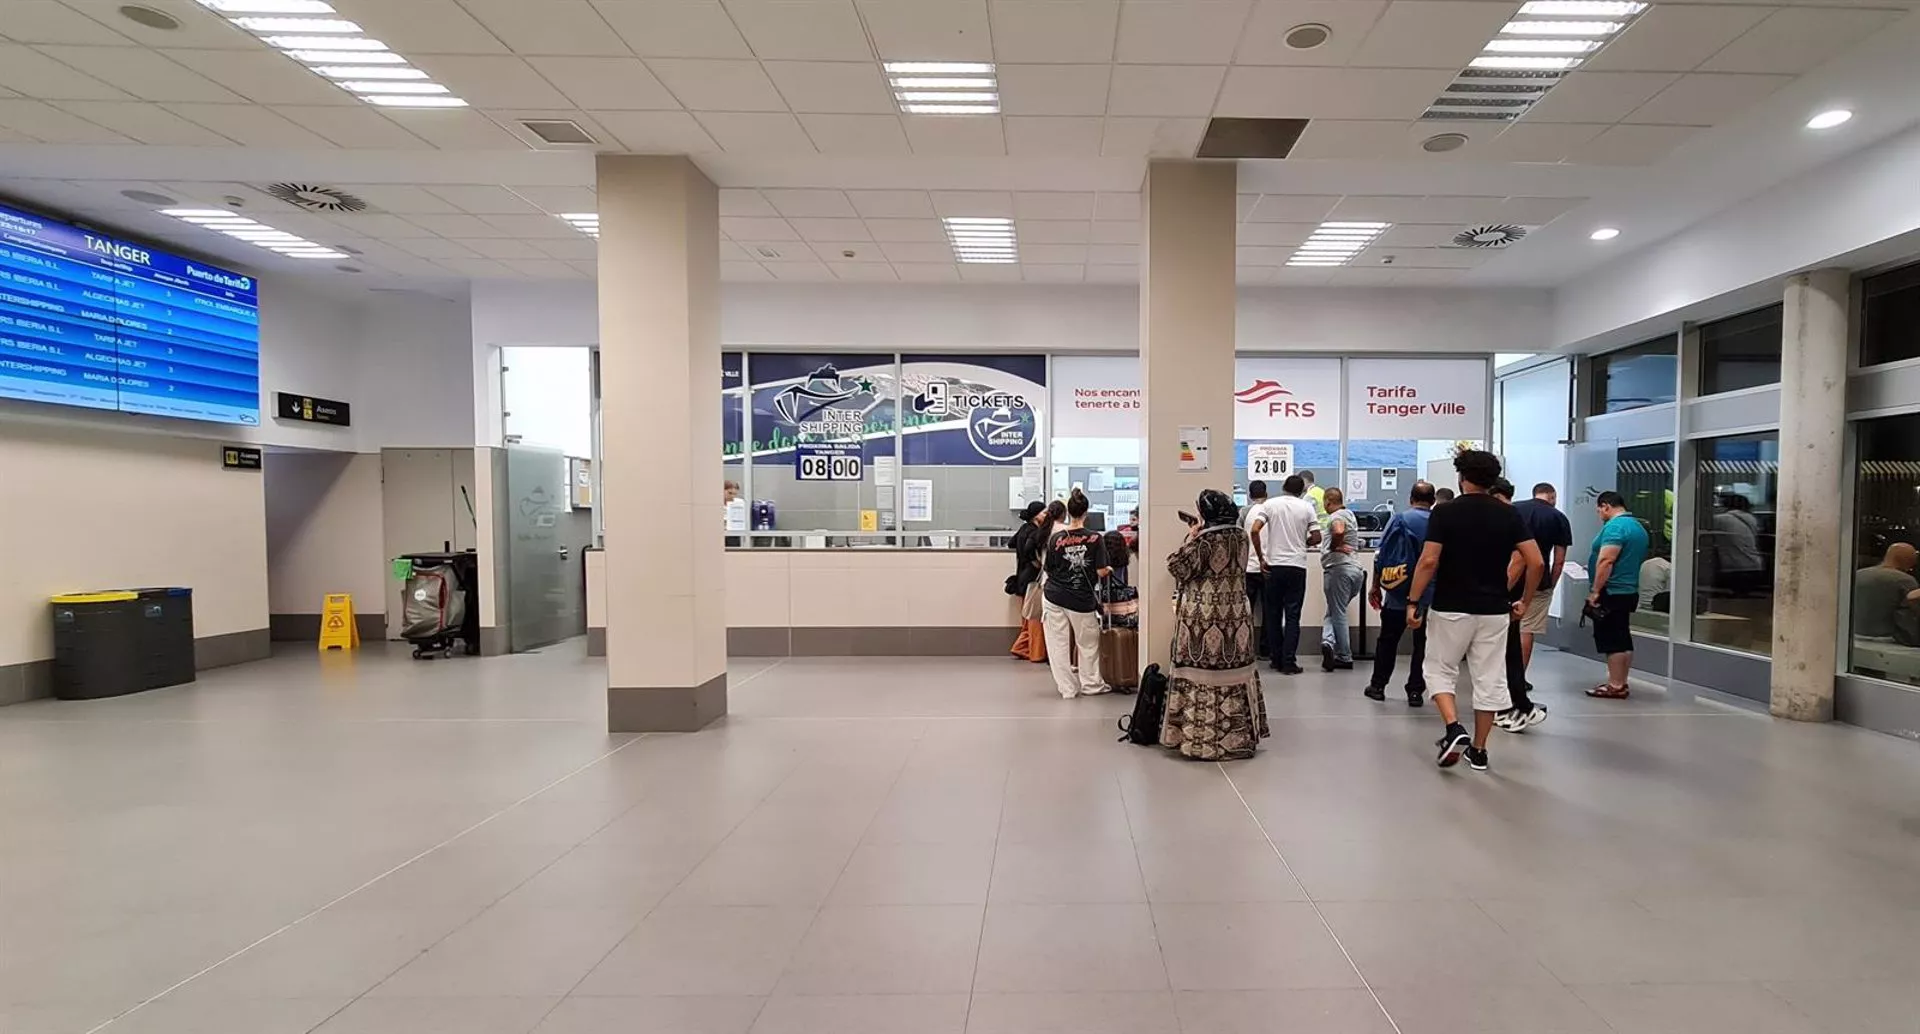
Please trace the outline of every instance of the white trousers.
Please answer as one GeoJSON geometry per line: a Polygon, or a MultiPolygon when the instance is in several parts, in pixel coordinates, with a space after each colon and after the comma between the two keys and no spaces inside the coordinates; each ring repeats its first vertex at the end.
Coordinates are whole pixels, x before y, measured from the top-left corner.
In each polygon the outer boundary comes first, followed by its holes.
{"type": "Polygon", "coordinates": [[[1472,708],[1477,711],[1504,711],[1512,706],[1506,677],[1505,652],[1509,618],[1507,614],[1479,615],[1429,610],[1425,618],[1426,650],[1423,670],[1429,695],[1454,694],[1463,660],[1469,666],[1472,680],[1472,708]]]}
{"type": "Polygon", "coordinates": [[[1071,699],[1079,693],[1096,694],[1106,691],[1099,669],[1099,617],[1097,613],[1068,610],[1042,599],[1042,618],[1050,667],[1058,690],[1063,697],[1071,699]],[[1075,686],[1070,649],[1071,645],[1078,645],[1079,685],[1075,686]]]}

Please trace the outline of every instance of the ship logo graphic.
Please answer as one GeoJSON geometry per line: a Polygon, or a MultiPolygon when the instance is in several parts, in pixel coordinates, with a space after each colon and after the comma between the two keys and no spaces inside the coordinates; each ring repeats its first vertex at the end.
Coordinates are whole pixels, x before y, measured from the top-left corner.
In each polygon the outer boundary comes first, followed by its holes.
{"type": "Polygon", "coordinates": [[[1265,379],[1258,379],[1250,386],[1235,392],[1235,399],[1242,404],[1259,404],[1281,396],[1289,396],[1294,394],[1276,381],[1265,379]]]}
{"type": "Polygon", "coordinates": [[[843,377],[831,363],[816,369],[803,381],[789,386],[778,393],[773,402],[774,408],[780,417],[790,424],[800,424],[820,411],[846,401],[864,392],[872,392],[873,386],[870,380],[843,377]]]}

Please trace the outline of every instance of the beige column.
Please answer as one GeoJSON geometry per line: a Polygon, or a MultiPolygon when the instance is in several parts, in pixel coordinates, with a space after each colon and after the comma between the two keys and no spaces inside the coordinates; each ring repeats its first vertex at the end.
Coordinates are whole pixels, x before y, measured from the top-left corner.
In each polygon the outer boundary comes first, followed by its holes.
{"type": "Polygon", "coordinates": [[[1173,625],[1172,584],[1164,558],[1183,542],[1188,528],[1176,515],[1183,510],[1193,513],[1198,492],[1209,487],[1231,493],[1234,479],[1233,417],[1236,281],[1235,255],[1237,167],[1232,162],[1150,161],[1142,198],[1140,323],[1142,475],[1142,535],[1136,579],[1141,589],[1141,662],[1167,663],[1173,625]],[[1210,436],[1209,470],[1188,472],[1181,469],[1182,427],[1206,427],[1210,436]]]}
{"type": "Polygon", "coordinates": [[[1833,502],[1841,497],[1850,279],[1845,270],[1822,270],[1790,277],[1785,290],[1782,349],[1781,416],[1770,710],[1777,717],[1803,721],[1831,721],[1836,667],[1836,626],[1841,582],[1834,544],[1843,541],[1842,512],[1833,502]]]}
{"type": "Polygon", "coordinates": [[[717,188],[689,159],[679,156],[599,156],[597,163],[600,234],[598,258],[602,418],[601,500],[605,532],[605,600],[609,731],[688,731],[700,728],[727,712],[721,478],[718,456],[720,417],[719,277],[717,188]]]}

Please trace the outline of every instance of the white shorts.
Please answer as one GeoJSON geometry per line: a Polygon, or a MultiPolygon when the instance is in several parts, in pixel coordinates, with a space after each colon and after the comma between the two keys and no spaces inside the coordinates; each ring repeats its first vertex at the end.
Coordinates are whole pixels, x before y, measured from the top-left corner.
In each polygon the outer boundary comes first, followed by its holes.
{"type": "Polygon", "coordinates": [[[1475,711],[1504,711],[1512,707],[1506,674],[1505,659],[1506,639],[1510,620],[1507,614],[1477,615],[1429,610],[1425,619],[1426,649],[1423,669],[1428,693],[1435,696],[1454,693],[1463,661],[1470,667],[1472,678],[1472,706],[1475,711]]]}

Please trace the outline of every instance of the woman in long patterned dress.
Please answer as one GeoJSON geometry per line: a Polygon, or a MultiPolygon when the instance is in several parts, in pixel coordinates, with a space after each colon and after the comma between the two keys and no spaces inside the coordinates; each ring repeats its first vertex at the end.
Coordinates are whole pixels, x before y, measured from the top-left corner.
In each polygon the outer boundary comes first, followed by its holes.
{"type": "Polygon", "coordinates": [[[1167,559],[1178,593],[1171,673],[1160,743],[1187,757],[1202,760],[1248,759],[1270,731],[1257,673],[1257,646],[1244,584],[1250,544],[1230,496],[1208,489],[1198,497],[1199,520],[1184,544],[1167,559]]]}

